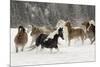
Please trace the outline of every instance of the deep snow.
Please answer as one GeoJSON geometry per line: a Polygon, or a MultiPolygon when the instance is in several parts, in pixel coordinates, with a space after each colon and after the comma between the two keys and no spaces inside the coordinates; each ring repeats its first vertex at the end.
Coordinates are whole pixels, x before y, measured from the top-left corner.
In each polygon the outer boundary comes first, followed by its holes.
{"type": "Polygon", "coordinates": [[[63,40],[62,41],[60,37],[59,40],[59,45],[60,43],[59,48],[59,52],[57,52],[54,48],[53,53],[52,52],[51,54],[49,49],[44,49],[42,50],[38,48],[39,49],[35,49],[31,51],[30,52],[28,47],[29,47],[31,42],[31,38],[29,35],[28,38],[29,38],[28,43],[27,43],[23,52],[16,53],[15,50],[15,45],[14,40],[15,36],[17,33],[17,29],[11,29],[11,64],[12,66],[27,65],[32,65],[45,64],[64,63],[80,62],[93,61],[95,61],[95,48],[96,46],[94,45],[95,43],[92,45],[90,45],[90,41],[88,39],[86,40],[85,41],[84,45],[81,44],[81,40],[77,39],[73,39],[71,42],[71,46],[69,47],[68,47],[66,42],[63,40]]]}

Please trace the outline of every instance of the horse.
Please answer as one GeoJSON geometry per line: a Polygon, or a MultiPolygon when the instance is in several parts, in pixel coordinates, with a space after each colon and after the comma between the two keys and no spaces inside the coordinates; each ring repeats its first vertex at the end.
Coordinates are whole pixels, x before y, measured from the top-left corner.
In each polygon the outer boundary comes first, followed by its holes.
{"type": "Polygon", "coordinates": [[[84,42],[85,37],[86,39],[86,35],[84,31],[82,31],[84,30],[79,27],[75,28],[77,27],[72,27],[69,21],[67,21],[65,25],[68,29],[68,44],[70,47],[70,43],[71,39],[78,38],[80,37],[82,41],[82,45],[84,42]]]}
{"type": "Polygon", "coordinates": [[[87,38],[89,38],[90,42],[91,40],[91,45],[95,40],[95,26],[93,21],[85,21],[85,22],[81,24],[84,26],[85,26],[87,38]]]}
{"type": "MultiPolygon", "coordinates": [[[[66,24],[66,21],[65,20],[62,20],[62,19],[58,20],[57,24],[56,24],[56,29],[59,29],[60,27],[63,28],[63,36],[64,36],[64,39],[66,43],[68,43],[68,36],[69,36],[68,29],[65,25],[66,24]]],[[[68,20],[67,21],[68,21],[68,20]]]]}
{"type": "Polygon", "coordinates": [[[53,48],[58,49],[58,44],[57,46],[58,42],[58,38],[61,37],[63,39],[64,39],[63,36],[63,28],[59,28],[57,33],[55,34],[53,38],[51,38],[45,39],[49,36],[46,34],[41,33],[43,34],[41,34],[37,37],[35,47],[32,48],[35,48],[41,45],[41,49],[46,48],[50,48],[51,49],[51,53],[53,48]]]}
{"type": "Polygon", "coordinates": [[[39,26],[33,25],[29,25],[28,28],[28,32],[31,31],[30,35],[32,36],[31,46],[30,47],[32,46],[36,39],[41,33],[48,34],[54,31],[55,29],[50,27],[44,26],[39,26]]]}
{"type": "Polygon", "coordinates": [[[22,47],[21,51],[23,51],[24,47],[28,40],[28,36],[26,32],[24,27],[23,26],[19,26],[17,35],[16,35],[14,40],[16,49],[16,54],[18,51],[18,47],[22,47]]]}

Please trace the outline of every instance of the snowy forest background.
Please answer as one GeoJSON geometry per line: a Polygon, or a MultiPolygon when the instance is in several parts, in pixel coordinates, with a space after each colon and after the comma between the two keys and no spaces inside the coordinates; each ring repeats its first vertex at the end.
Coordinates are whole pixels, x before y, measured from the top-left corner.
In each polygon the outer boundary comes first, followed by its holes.
{"type": "MultiPolygon", "coordinates": [[[[50,49],[46,49],[46,48],[41,51],[41,49],[36,48],[36,49],[29,51],[29,48],[28,48],[30,45],[33,37],[29,35],[31,34],[30,33],[26,33],[28,34],[28,40],[27,44],[26,44],[23,52],[19,51],[21,52],[16,53],[15,47],[15,43],[14,41],[16,34],[17,34],[19,25],[25,26],[26,27],[31,24],[34,25],[34,24],[39,26],[48,25],[46,26],[51,26],[55,27],[56,23],[61,19],[65,21],[67,20],[71,20],[72,25],[75,26],[79,26],[85,21],[89,19],[93,19],[95,22],[95,6],[93,5],[81,5],[69,4],[53,3],[49,3],[28,1],[21,1],[11,0],[10,5],[10,19],[11,37],[11,66],[35,65],[51,64],[66,63],[83,62],[95,61],[96,60],[95,56],[96,58],[95,53],[96,53],[95,48],[96,48],[95,41],[91,46],[90,41],[88,38],[85,40],[84,41],[84,46],[79,38],[73,39],[71,40],[71,44],[69,48],[67,43],[68,42],[59,38],[58,41],[58,43],[61,45],[58,45],[59,49],[59,52],[55,53],[57,51],[55,50],[54,49],[52,54],[50,54],[50,49]]],[[[66,28],[65,30],[67,31],[66,28]]]]}
{"type": "Polygon", "coordinates": [[[11,0],[11,9],[10,7],[11,17],[10,15],[11,19],[11,28],[15,28],[19,26],[20,25],[26,26],[30,24],[34,24],[37,25],[42,26],[42,25],[55,26],[58,20],[61,19],[66,20],[68,19],[72,21],[73,27],[75,24],[75,26],[79,25],[77,26],[81,25],[82,22],[88,20],[90,18],[94,20],[95,20],[95,6],[93,5],[79,5],[67,4],[55,3],[51,3],[37,2],[21,1],[11,0]]]}

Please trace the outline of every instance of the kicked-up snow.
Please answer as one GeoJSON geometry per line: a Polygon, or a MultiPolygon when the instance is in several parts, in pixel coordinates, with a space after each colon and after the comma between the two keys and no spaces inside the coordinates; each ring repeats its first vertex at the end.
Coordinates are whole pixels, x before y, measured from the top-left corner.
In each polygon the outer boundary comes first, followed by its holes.
{"type": "Polygon", "coordinates": [[[89,39],[87,39],[85,40],[83,45],[82,46],[81,40],[77,39],[75,39],[71,40],[71,46],[68,46],[67,42],[64,41],[66,40],[61,40],[61,38],[59,38],[59,51],[58,51],[54,49],[53,49],[52,53],[50,53],[50,49],[44,48],[46,49],[41,50],[40,47],[39,47],[35,49],[30,51],[29,49],[30,49],[29,47],[31,43],[31,38],[30,34],[28,37],[28,41],[25,47],[23,52],[19,51],[17,54],[15,51],[15,46],[14,39],[17,33],[17,29],[11,28],[11,66],[15,66],[26,65],[36,65],[47,64],[62,63],[69,63],[78,62],[82,62],[95,61],[95,43],[91,45],[89,39]]]}

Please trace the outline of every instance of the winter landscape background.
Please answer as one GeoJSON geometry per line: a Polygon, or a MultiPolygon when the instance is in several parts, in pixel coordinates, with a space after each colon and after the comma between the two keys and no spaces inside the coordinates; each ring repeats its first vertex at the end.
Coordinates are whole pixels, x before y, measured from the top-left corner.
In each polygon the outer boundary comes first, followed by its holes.
{"type": "Polygon", "coordinates": [[[17,53],[16,54],[15,47],[14,39],[17,33],[18,32],[16,28],[12,29],[11,30],[11,66],[23,66],[32,65],[36,65],[51,64],[65,63],[69,63],[82,62],[94,62],[96,59],[96,55],[95,57],[96,49],[95,49],[96,47],[94,42],[91,46],[89,39],[87,39],[84,41],[84,45],[83,46],[81,40],[77,39],[75,39],[71,40],[71,45],[72,46],[68,47],[68,44],[63,40],[59,38],[58,42],[60,42],[58,43],[62,45],[58,45],[59,49],[59,53],[58,51],[57,54],[55,49],[53,49],[53,53],[51,55],[50,50],[51,49],[46,49],[46,48],[41,51],[40,47],[37,49],[35,49],[31,51],[29,51],[29,50],[28,46],[29,47],[31,43],[31,38],[32,38],[29,34],[28,37],[29,38],[27,43],[25,47],[23,52],[19,51],[21,52],[17,53]]]}
{"type": "Polygon", "coordinates": [[[58,42],[62,45],[59,45],[59,47],[60,51],[57,53],[55,53],[56,50],[52,50],[54,51],[54,53],[50,54],[50,50],[49,49],[45,49],[42,51],[39,50],[41,49],[38,49],[38,53],[36,52],[37,50],[28,51],[28,47],[30,46],[31,40],[32,37],[28,33],[28,38],[29,38],[24,50],[24,52],[15,53],[15,46],[14,39],[18,31],[17,29],[19,25],[23,25],[23,26],[27,27],[27,25],[31,24],[41,26],[45,25],[50,26],[55,26],[57,22],[57,21],[61,19],[66,20],[68,19],[72,21],[73,26],[80,26],[81,24],[84,20],[88,20],[90,18],[94,20],[95,22],[95,6],[93,5],[78,5],[70,4],[52,3],[45,3],[35,2],[21,1],[11,0],[11,6],[10,10],[11,10],[10,16],[11,20],[10,24],[11,30],[11,64],[12,66],[29,65],[37,65],[46,64],[63,63],[81,62],[95,61],[95,44],[94,42],[91,46],[89,39],[86,39],[84,43],[84,45],[82,45],[81,40],[77,39],[72,39],[71,41],[71,45],[72,46],[68,47],[68,44],[63,40],[59,38],[59,40],[58,42]]]}

